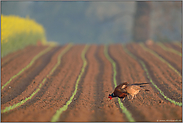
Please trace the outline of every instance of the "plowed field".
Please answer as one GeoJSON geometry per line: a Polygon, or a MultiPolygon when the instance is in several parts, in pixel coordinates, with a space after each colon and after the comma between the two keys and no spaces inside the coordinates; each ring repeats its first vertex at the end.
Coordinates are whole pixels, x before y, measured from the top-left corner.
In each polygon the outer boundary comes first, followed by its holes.
{"type": "Polygon", "coordinates": [[[131,43],[124,45],[119,44],[101,45],[93,45],[69,44],[61,46],[49,47],[51,46],[29,46],[23,49],[13,53],[1,59],[1,121],[12,121],[24,121],[28,122],[35,121],[37,122],[42,121],[46,122],[55,121],[83,122],[102,121],[114,122],[143,121],[170,121],[170,122],[174,121],[182,122],[182,51],[181,47],[172,43],[163,43],[163,47],[155,43],[151,45],[131,43]],[[129,98],[121,99],[116,97],[111,100],[108,97],[117,85],[126,81],[138,84],[149,83],[143,86],[150,91],[141,90],[134,99],[129,98]]]}

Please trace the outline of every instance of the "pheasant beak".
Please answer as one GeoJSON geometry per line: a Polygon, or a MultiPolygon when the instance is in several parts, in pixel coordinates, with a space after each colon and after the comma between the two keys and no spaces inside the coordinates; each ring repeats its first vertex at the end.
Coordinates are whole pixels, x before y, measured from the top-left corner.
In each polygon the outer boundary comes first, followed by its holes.
{"type": "Polygon", "coordinates": [[[108,96],[108,99],[109,97],[111,101],[112,97],[113,96],[108,96]]]}

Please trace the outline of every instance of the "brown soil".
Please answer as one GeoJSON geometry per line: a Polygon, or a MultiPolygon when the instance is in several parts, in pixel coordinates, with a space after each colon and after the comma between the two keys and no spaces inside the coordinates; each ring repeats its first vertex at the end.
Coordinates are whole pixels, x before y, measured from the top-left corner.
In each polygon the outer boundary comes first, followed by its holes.
{"type": "Polygon", "coordinates": [[[182,48],[179,46],[175,44],[171,43],[164,43],[165,46],[169,48],[173,48],[175,50],[180,51],[178,52],[182,53],[182,48]]]}
{"type": "MultiPolygon", "coordinates": [[[[59,121],[78,122],[91,122],[95,121],[121,122],[125,121],[128,122],[128,119],[119,106],[117,97],[110,100],[108,97],[109,93],[112,93],[114,88],[113,75],[113,70],[112,65],[104,55],[104,45],[91,45],[87,51],[85,56],[87,63],[84,74],[81,77],[76,94],[70,105],[68,107],[60,116],[59,121]]],[[[19,122],[24,121],[29,122],[34,121],[38,122],[40,121],[49,122],[58,109],[64,106],[74,92],[76,81],[81,71],[83,63],[81,55],[85,45],[74,45],[65,53],[61,59],[61,63],[50,77],[49,76],[40,91],[35,96],[22,105],[6,113],[1,113],[1,121],[15,121],[19,122]]],[[[113,44],[108,47],[108,55],[115,61],[116,65],[117,77],[116,75],[117,84],[127,81],[130,83],[150,83],[144,85],[146,89],[149,89],[150,91],[141,90],[134,100],[126,98],[122,101],[124,105],[131,114],[135,121],[151,121],[155,122],[159,120],[177,120],[182,121],[182,105],[181,107],[167,101],[151,83],[139,61],[134,59],[128,54],[124,50],[120,44],[113,44]]],[[[63,46],[58,46],[53,48],[44,55],[37,59],[33,65],[16,78],[1,91],[1,110],[8,106],[15,104],[28,97],[37,89],[42,80],[46,77],[57,62],[57,57],[67,45],[63,46]]],[[[126,47],[131,53],[144,62],[154,83],[163,91],[166,96],[178,102],[182,102],[182,78],[164,63],[150,53],[145,51],[137,44],[128,44],[126,47]]],[[[1,85],[3,85],[14,75],[28,64],[34,56],[46,48],[43,46],[29,46],[22,50],[13,53],[3,58],[1,68],[1,85]]],[[[172,54],[162,49],[157,45],[146,46],[154,51],[168,62],[181,73],[182,69],[180,56],[172,54]]]]}
{"type": "Polygon", "coordinates": [[[155,44],[154,45],[146,46],[151,49],[161,56],[161,57],[167,61],[178,71],[179,71],[180,74],[182,71],[181,67],[182,69],[182,57],[172,52],[166,51],[162,49],[161,48],[161,47],[155,44]]]}

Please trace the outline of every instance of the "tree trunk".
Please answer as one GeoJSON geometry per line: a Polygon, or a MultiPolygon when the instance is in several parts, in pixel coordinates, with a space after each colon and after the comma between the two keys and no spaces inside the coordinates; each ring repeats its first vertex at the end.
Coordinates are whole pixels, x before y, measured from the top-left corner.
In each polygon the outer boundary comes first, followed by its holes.
{"type": "Polygon", "coordinates": [[[144,42],[149,39],[150,33],[150,18],[151,6],[151,2],[146,2],[142,1],[144,2],[137,2],[136,5],[136,12],[134,18],[133,34],[133,40],[136,42],[144,42]]]}

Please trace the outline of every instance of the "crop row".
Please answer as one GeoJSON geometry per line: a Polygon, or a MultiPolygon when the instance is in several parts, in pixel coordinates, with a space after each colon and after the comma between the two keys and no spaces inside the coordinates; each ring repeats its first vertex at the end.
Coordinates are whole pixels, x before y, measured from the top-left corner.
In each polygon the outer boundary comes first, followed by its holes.
{"type": "MultiPolygon", "coordinates": [[[[8,112],[24,104],[39,92],[44,84],[48,77],[50,77],[57,68],[61,63],[62,56],[72,47],[72,44],[68,44],[62,51],[58,57],[58,60],[56,64],[49,73],[43,80],[39,86],[31,95],[20,102],[17,103],[11,106],[5,107],[5,109],[2,109],[1,112],[2,113],[8,112]]],[[[85,57],[87,51],[89,47],[89,45],[86,45],[82,52],[81,57],[83,61],[83,65],[76,81],[75,88],[73,93],[69,100],[67,101],[65,105],[58,109],[55,114],[52,118],[51,121],[58,121],[59,118],[63,111],[66,111],[69,105],[72,103],[73,99],[77,92],[80,79],[85,71],[87,63],[87,61],[85,57]]],[[[144,62],[136,57],[133,53],[130,52],[126,46],[121,45],[121,49],[122,47],[126,53],[134,59],[138,61],[142,66],[145,72],[147,77],[152,84],[160,93],[165,99],[176,105],[181,106],[182,106],[182,103],[169,98],[164,93],[153,81],[150,76],[149,71],[144,62]]],[[[113,80],[115,88],[117,86],[116,77],[117,73],[116,66],[116,62],[112,59],[108,53],[108,46],[106,45],[103,52],[105,56],[111,64],[113,69],[113,80]]],[[[152,54],[156,57],[162,62],[163,62],[178,75],[181,76],[181,74],[170,64],[151,49],[145,47],[144,44],[140,44],[141,47],[146,51],[152,54]]],[[[135,121],[132,116],[132,114],[128,110],[123,104],[119,98],[118,97],[118,102],[120,107],[122,111],[126,116],[129,121],[135,121]]],[[[8,81],[6,85],[10,84],[11,81],[12,80],[8,81]]],[[[35,57],[34,59],[29,63],[33,63],[34,60],[35,62],[35,57]]],[[[37,57],[36,55],[36,59],[41,56],[42,55],[38,55],[37,57]]],[[[19,72],[18,74],[14,75],[16,77],[21,73],[19,72]]],[[[24,70],[28,68],[26,65],[26,67],[21,70],[24,70]]],[[[171,52],[174,50],[169,50],[167,51],[171,52]]],[[[48,51],[49,47],[48,49],[44,52],[48,51]]],[[[30,66],[31,64],[27,65],[30,66]]],[[[177,53],[173,52],[174,53],[176,54],[177,53]]],[[[4,87],[6,86],[4,85],[3,85],[4,87]]]]}

